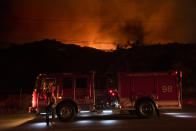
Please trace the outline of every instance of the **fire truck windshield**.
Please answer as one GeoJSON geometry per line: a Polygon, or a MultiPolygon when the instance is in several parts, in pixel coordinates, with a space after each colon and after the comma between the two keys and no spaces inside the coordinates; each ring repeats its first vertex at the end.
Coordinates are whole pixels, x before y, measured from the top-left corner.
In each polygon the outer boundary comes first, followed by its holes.
{"type": "Polygon", "coordinates": [[[46,78],[42,80],[41,88],[44,92],[45,91],[48,89],[49,86],[49,83],[53,83],[55,85],[56,82],[55,79],[50,78],[46,78]]]}
{"type": "Polygon", "coordinates": [[[41,81],[39,77],[38,76],[35,82],[35,89],[38,89],[41,81]]]}

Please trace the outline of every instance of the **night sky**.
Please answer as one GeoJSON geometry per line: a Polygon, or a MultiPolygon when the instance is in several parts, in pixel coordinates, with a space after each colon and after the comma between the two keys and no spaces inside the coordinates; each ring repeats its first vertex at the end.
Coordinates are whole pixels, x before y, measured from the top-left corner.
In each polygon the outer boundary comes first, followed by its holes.
{"type": "Polygon", "coordinates": [[[6,47],[8,43],[20,43],[36,41],[44,39],[55,39],[64,43],[72,43],[104,49],[109,49],[114,48],[113,42],[117,42],[122,43],[128,40],[133,41],[140,39],[146,44],[175,42],[186,43],[192,43],[196,42],[196,0],[0,0],[0,42],[6,47]]]}

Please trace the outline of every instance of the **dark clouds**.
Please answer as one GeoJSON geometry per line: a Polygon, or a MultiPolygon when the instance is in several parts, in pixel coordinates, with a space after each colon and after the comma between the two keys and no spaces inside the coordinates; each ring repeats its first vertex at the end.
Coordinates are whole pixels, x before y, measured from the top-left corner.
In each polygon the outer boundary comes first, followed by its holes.
{"type": "Polygon", "coordinates": [[[159,42],[163,43],[176,41],[179,42],[196,42],[196,2],[195,0],[0,0],[0,17],[1,15],[0,29],[1,41],[24,42],[45,39],[43,38],[48,38],[60,40],[64,42],[73,42],[74,39],[77,42],[84,41],[84,45],[92,45],[93,43],[98,41],[104,43],[101,45],[99,43],[93,46],[102,46],[114,41],[124,41],[128,40],[133,41],[140,39],[146,43],[154,43],[159,42]]]}

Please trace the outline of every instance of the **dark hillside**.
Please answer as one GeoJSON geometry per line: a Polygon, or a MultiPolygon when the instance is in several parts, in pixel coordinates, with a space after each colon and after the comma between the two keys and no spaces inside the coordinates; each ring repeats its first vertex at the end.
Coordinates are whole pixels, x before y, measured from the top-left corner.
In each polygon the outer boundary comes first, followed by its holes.
{"type": "Polygon", "coordinates": [[[196,69],[196,44],[182,44],[174,43],[163,45],[158,44],[149,46],[135,46],[129,49],[118,49],[111,52],[107,52],[87,47],[81,47],[76,45],[66,44],[66,45],[54,40],[45,40],[37,42],[29,43],[19,46],[13,45],[9,48],[0,50],[1,68],[0,67],[1,76],[1,92],[8,93],[18,93],[22,87],[24,92],[30,93],[33,88],[36,76],[40,73],[50,73],[73,72],[89,72],[93,70],[100,73],[125,71],[138,72],[159,71],[178,70],[182,70],[184,75],[183,80],[183,84],[186,91],[191,90],[196,88],[196,75],[195,77],[196,69]]]}

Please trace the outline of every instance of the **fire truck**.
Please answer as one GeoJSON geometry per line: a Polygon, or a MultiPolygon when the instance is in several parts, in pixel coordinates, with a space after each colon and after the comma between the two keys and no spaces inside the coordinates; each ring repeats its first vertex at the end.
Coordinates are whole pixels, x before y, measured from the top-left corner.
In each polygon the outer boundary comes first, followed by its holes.
{"type": "Polygon", "coordinates": [[[90,73],[70,73],[48,74],[39,74],[36,81],[35,88],[32,95],[32,107],[29,108],[29,111],[39,113],[45,112],[46,105],[46,91],[50,82],[53,82],[56,87],[56,89],[54,93],[57,100],[56,107],[56,113],[58,118],[63,121],[67,121],[74,120],[78,113],[82,111],[98,112],[110,109],[114,112],[118,112],[120,113],[125,111],[129,112],[134,111],[141,118],[151,118],[159,115],[159,111],[165,109],[182,109],[182,72],[178,71],[170,71],[168,72],[120,72],[108,75],[107,77],[103,77],[98,75],[94,72],[90,73]]]}

